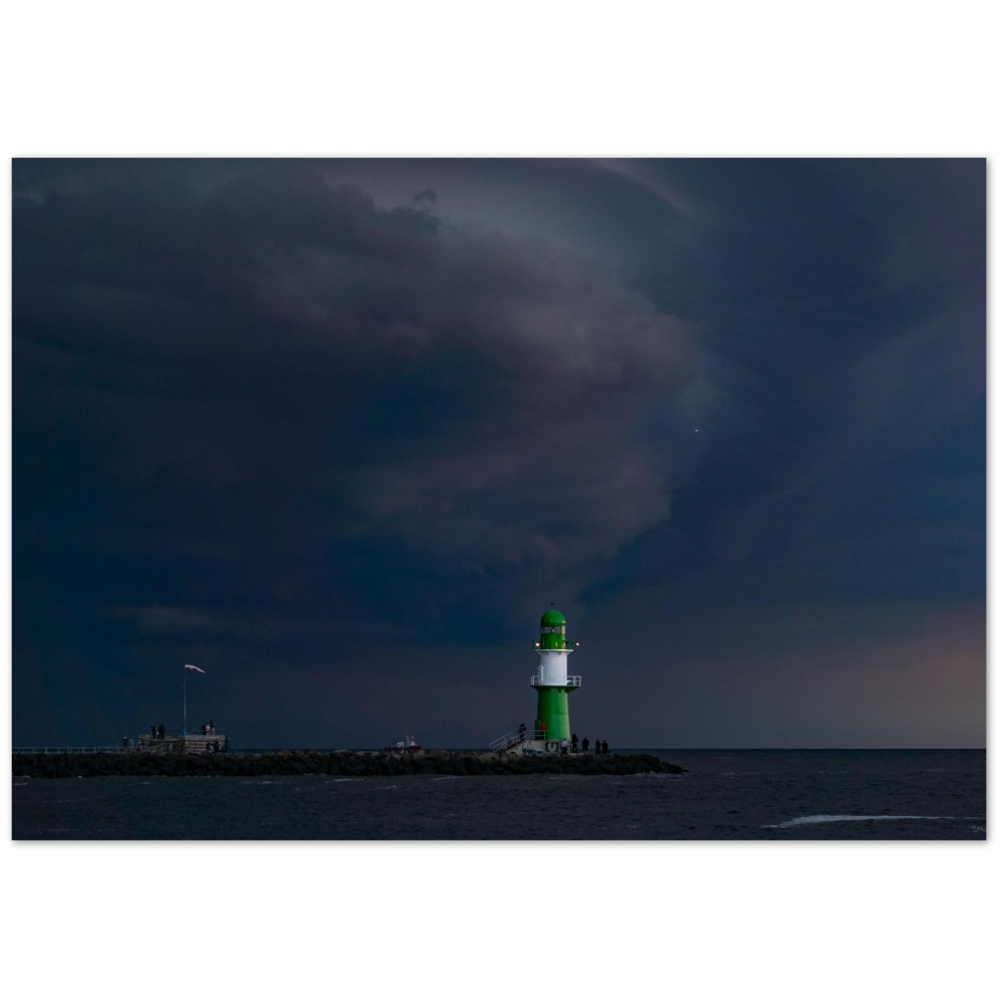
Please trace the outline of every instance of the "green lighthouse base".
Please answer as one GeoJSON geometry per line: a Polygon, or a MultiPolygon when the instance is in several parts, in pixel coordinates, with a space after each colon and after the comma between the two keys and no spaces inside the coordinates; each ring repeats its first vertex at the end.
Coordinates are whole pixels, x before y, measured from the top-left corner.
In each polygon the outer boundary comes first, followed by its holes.
{"type": "Polygon", "coordinates": [[[538,705],[536,723],[536,729],[544,729],[546,741],[559,741],[571,738],[568,701],[570,691],[577,690],[576,686],[545,686],[535,685],[538,695],[538,705]]]}

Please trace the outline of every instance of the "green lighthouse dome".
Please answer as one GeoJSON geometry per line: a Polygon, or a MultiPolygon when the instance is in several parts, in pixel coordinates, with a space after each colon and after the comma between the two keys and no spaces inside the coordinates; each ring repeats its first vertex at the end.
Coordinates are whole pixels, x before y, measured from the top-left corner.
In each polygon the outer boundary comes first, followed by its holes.
{"type": "Polygon", "coordinates": [[[563,614],[554,608],[550,608],[542,615],[541,620],[539,647],[543,649],[561,649],[566,648],[566,620],[563,614]]]}

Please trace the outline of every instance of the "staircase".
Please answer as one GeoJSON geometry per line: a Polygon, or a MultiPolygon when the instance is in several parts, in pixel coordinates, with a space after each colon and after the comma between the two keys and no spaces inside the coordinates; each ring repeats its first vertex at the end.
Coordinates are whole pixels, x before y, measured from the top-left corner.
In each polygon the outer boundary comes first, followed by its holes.
{"type": "Polygon", "coordinates": [[[524,744],[534,741],[545,741],[546,737],[545,730],[521,729],[508,732],[489,743],[489,751],[501,753],[515,751],[524,744]]]}

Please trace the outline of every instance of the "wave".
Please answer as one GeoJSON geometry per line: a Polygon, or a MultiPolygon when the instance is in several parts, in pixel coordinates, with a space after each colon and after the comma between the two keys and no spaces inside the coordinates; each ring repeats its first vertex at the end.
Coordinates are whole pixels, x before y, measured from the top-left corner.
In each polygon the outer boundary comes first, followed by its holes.
{"type": "Polygon", "coordinates": [[[786,828],[809,824],[837,822],[855,822],[877,820],[954,820],[960,818],[951,816],[885,815],[813,815],[793,819],[782,823],[765,825],[761,828],[786,828]]]}

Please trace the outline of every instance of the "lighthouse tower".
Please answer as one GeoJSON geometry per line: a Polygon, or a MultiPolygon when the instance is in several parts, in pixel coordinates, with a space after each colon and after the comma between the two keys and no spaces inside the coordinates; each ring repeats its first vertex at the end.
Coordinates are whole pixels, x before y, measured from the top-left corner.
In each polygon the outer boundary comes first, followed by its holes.
{"type": "Polygon", "coordinates": [[[568,702],[569,693],[580,686],[581,680],[580,675],[568,675],[567,664],[569,656],[580,644],[566,639],[566,619],[559,611],[552,608],[544,613],[541,619],[541,633],[535,649],[539,657],[539,671],[531,679],[531,686],[538,692],[538,704],[535,728],[537,737],[548,742],[569,739],[571,735],[568,702]]]}

